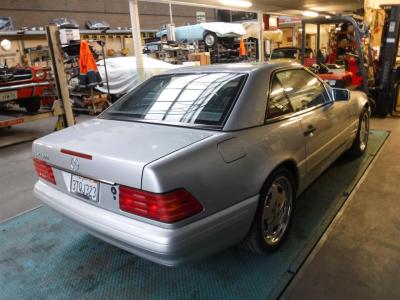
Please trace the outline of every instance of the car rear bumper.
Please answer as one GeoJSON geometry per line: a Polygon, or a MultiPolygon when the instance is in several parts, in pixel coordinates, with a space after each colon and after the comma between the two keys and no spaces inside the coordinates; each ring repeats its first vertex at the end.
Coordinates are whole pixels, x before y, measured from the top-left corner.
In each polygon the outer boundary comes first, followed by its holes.
{"type": "Polygon", "coordinates": [[[49,86],[49,82],[47,81],[43,82],[35,82],[20,84],[12,85],[0,86],[0,92],[5,91],[16,90],[24,88],[33,88],[43,86],[49,86]]]}
{"type": "Polygon", "coordinates": [[[87,203],[56,189],[50,185],[39,180],[34,187],[34,195],[55,210],[83,226],[93,235],[109,243],[139,256],[157,263],[169,266],[176,266],[211,254],[235,244],[241,241],[249,230],[257,206],[258,194],[222,211],[185,226],[173,229],[161,227],[136,220],[127,217],[87,203]]]}

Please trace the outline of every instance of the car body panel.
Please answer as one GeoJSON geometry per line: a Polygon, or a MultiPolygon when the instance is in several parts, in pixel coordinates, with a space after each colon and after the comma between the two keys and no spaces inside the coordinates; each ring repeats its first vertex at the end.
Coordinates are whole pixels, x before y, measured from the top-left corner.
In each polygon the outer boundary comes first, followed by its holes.
{"type": "Polygon", "coordinates": [[[202,40],[204,35],[204,30],[200,24],[196,24],[194,25],[190,25],[186,26],[178,27],[175,28],[175,34],[176,40],[186,40],[184,39],[193,40],[202,40]]]}
{"type": "MultiPolygon", "coordinates": [[[[299,118],[295,117],[287,122],[271,124],[241,131],[228,133],[210,138],[194,145],[187,151],[183,149],[150,164],[145,167],[143,174],[143,189],[159,192],[176,188],[177,181],[183,186],[197,199],[201,202],[206,209],[202,215],[208,215],[235,204],[251,196],[258,194],[270,171],[282,162],[292,159],[299,167],[301,175],[305,173],[305,147],[303,143],[304,137],[299,118]],[[246,154],[231,162],[226,162],[214,145],[219,145],[224,141],[230,141],[234,138],[245,147],[246,154]],[[212,169],[212,172],[205,171],[212,169]]],[[[237,144],[226,144],[235,147],[237,144]]],[[[197,217],[202,217],[200,213],[197,217]]]]}
{"type": "Polygon", "coordinates": [[[211,216],[174,230],[149,224],[107,211],[84,202],[55,189],[43,181],[39,180],[34,187],[35,196],[51,207],[65,216],[83,226],[92,234],[106,241],[130,252],[160,264],[171,266],[180,265],[184,263],[218,251],[230,245],[237,243],[237,238],[246,234],[250,226],[258,199],[258,195],[247,199],[238,204],[211,216]],[[231,235],[232,231],[236,234],[231,235]]]}
{"type": "Polygon", "coordinates": [[[307,157],[307,182],[311,182],[317,178],[333,161],[337,159],[337,153],[341,154],[344,150],[343,148],[349,139],[351,127],[349,128],[351,121],[350,114],[343,103],[338,102],[336,103],[332,102],[317,109],[319,112],[311,111],[302,115],[301,120],[303,130],[306,131],[309,125],[316,128],[315,132],[309,135],[305,136],[305,140],[307,157]]]}
{"type": "Polygon", "coordinates": [[[141,189],[141,180],[143,167],[147,164],[162,157],[212,135],[216,133],[209,131],[203,131],[185,128],[150,124],[95,119],[46,136],[34,143],[33,147],[35,156],[39,155],[48,157],[47,162],[64,169],[70,170],[72,156],[59,152],[63,149],[87,154],[92,156],[93,160],[79,159],[79,173],[90,178],[98,178],[109,182],[113,182],[141,189]]]}
{"type": "Polygon", "coordinates": [[[167,73],[226,72],[247,73],[247,79],[239,96],[222,128],[212,130],[188,124],[152,124],[145,121],[121,121],[96,119],[39,139],[33,144],[33,156],[52,164],[57,185],[40,180],[35,186],[35,195],[50,206],[84,226],[93,234],[117,246],[150,260],[167,265],[178,265],[210,254],[241,241],[247,234],[256,211],[260,190],[273,170],[282,165],[289,167],[296,181],[298,195],[341,154],[351,146],[356,135],[359,115],[368,102],[364,93],[352,92],[349,101],[332,101],[333,91],[325,84],[325,91],[329,95],[324,104],[276,118],[266,120],[266,110],[271,76],[274,72],[302,68],[297,64],[237,64],[177,69],[167,73]],[[189,192],[204,208],[201,212],[174,223],[164,223],[125,212],[119,208],[118,194],[111,191],[120,185],[126,185],[154,193],[163,193],[182,188],[189,192]],[[100,181],[100,195],[97,202],[83,199],[69,192],[70,177],[75,173],[100,181]],[[81,168],[77,171],[71,169],[73,156],[60,153],[61,148],[92,155],[92,160],[79,159],[81,168]],[[309,124],[318,129],[311,135],[304,134],[309,124]]]}

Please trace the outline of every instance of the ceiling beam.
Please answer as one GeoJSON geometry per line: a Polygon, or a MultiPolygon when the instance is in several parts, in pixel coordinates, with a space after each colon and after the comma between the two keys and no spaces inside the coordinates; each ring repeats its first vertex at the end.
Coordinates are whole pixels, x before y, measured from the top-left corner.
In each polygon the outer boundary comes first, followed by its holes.
{"type": "Polygon", "coordinates": [[[170,3],[174,5],[182,5],[200,7],[238,11],[255,12],[262,12],[267,14],[292,16],[301,15],[303,10],[312,10],[317,11],[323,14],[328,14],[334,11],[337,13],[345,12],[350,12],[363,7],[363,0],[316,0],[312,1],[300,0],[249,0],[252,4],[252,6],[248,8],[241,8],[233,5],[229,6],[221,4],[218,0],[140,0],[138,1],[161,3],[167,4],[170,3]]]}
{"type": "Polygon", "coordinates": [[[229,6],[221,4],[217,1],[213,0],[138,0],[144,2],[149,2],[169,4],[170,3],[174,5],[181,5],[207,8],[238,11],[252,12],[256,13],[260,11],[264,13],[270,14],[272,13],[278,15],[295,15],[301,14],[301,10],[291,9],[277,5],[271,5],[269,1],[255,1],[249,0],[252,4],[252,6],[248,8],[243,8],[235,6],[229,6]]]}

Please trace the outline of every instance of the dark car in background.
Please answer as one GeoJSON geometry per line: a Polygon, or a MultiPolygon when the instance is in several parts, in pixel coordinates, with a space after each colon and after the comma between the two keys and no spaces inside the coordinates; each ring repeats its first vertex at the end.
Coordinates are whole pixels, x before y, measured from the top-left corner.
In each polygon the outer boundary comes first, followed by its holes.
{"type": "MultiPolygon", "coordinates": [[[[301,56],[301,49],[296,47],[280,47],[282,48],[277,48],[273,50],[272,50],[271,54],[270,59],[276,62],[280,61],[281,62],[291,62],[289,61],[296,62],[300,62],[301,56]]],[[[310,57],[313,53],[312,49],[310,48],[306,48],[305,51],[305,57],[310,57]]]]}

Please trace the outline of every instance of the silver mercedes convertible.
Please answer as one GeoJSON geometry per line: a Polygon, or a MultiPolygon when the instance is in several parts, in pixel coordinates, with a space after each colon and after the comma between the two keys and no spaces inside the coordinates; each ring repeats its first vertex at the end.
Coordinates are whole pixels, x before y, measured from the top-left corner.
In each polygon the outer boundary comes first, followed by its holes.
{"type": "Polygon", "coordinates": [[[297,196],[343,153],[348,152],[355,156],[363,155],[367,146],[369,130],[369,106],[365,93],[330,88],[317,76],[298,64],[280,63],[261,64],[235,64],[176,69],[147,80],[122,98],[96,118],[36,140],[33,145],[33,161],[39,179],[34,188],[34,195],[49,206],[85,228],[96,237],[144,258],[164,265],[173,266],[206,256],[233,245],[241,243],[245,248],[261,254],[276,250],[283,242],[288,233],[297,196]]]}

